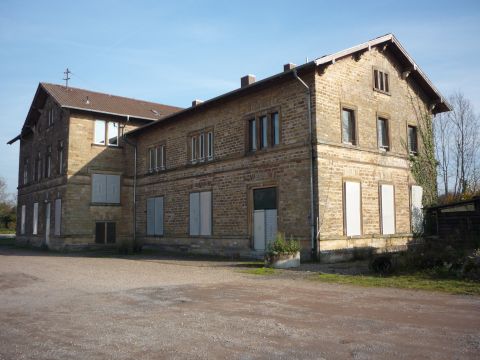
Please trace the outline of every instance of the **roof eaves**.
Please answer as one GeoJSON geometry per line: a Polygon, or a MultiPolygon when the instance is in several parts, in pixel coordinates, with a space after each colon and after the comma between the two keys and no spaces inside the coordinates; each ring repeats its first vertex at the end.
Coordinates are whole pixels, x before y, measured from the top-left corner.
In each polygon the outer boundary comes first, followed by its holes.
{"type": "Polygon", "coordinates": [[[97,113],[115,116],[123,117],[127,117],[144,120],[153,121],[160,120],[157,118],[151,118],[140,116],[129,114],[116,113],[98,110],[87,108],[76,107],[67,105],[59,105],[63,108],[72,109],[82,111],[92,112],[97,113]]]}

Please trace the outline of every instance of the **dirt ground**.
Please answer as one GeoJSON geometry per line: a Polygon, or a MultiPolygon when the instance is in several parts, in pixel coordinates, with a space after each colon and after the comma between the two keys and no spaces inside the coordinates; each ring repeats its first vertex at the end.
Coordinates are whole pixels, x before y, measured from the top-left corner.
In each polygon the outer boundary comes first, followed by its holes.
{"type": "Polygon", "coordinates": [[[480,351],[480,298],[405,290],[352,287],[314,282],[292,272],[292,276],[258,276],[242,273],[237,263],[165,258],[103,258],[83,256],[56,255],[9,248],[0,248],[0,359],[213,359],[217,358],[242,359],[272,358],[279,359],[364,359],[371,358],[394,359],[477,359],[480,351]]]}

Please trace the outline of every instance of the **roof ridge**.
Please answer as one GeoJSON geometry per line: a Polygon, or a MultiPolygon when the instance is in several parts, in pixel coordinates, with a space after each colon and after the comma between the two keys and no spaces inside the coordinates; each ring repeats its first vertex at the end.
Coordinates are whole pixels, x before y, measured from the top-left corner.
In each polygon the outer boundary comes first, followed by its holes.
{"type": "Polygon", "coordinates": [[[129,97],[118,95],[111,94],[87,89],[74,87],[69,86],[68,88],[63,85],[45,82],[40,82],[41,86],[47,85],[64,88],[66,90],[71,89],[88,92],[105,96],[109,96],[123,99],[130,100],[138,102],[142,102],[152,104],[164,106],[172,108],[183,109],[182,107],[174,106],[156,102],[129,97]]]}

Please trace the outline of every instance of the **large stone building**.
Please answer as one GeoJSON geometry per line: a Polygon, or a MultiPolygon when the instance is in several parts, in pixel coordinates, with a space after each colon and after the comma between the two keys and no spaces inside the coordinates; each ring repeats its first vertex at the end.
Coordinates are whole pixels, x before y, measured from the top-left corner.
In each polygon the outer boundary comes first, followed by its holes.
{"type": "Polygon", "coordinates": [[[360,45],[298,66],[287,64],[281,73],[260,81],[249,75],[241,79],[240,88],[207,101],[193,101],[191,107],[182,109],[54,85],[40,84],[21,134],[15,140],[21,140],[18,200],[18,241],[59,248],[134,241],[140,244],[156,245],[165,249],[246,256],[260,256],[278,231],[302,241],[304,253],[334,259],[351,255],[355,249],[393,249],[408,243],[415,228],[415,215],[421,207],[421,191],[411,173],[409,157],[421,151],[422,142],[418,133],[424,115],[431,115],[450,110],[447,103],[393,35],[386,35],[360,45]]]}

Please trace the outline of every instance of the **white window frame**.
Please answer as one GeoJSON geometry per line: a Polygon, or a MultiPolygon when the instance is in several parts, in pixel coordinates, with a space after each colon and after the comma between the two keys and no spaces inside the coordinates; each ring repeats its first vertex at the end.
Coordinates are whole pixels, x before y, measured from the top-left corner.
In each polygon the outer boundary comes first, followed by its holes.
{"type": "Polygon", "coordinates": [[[199,161],[202,162],[205,160],[205,137],[203,132],[199,134],[198,139],[199,137],[198,143],[199,141],[199,161]]]}
{"type": "Polygon", "coordinates": [[[53,108],[48,110],[48,127],[52,126],[54,123],[54,112],[53,108]]]}
{"type": "Polygon", "coordinates": [[[159,145],[156,149],[156,169],[157,171],[164,170],[165,168],[165,145],[159,145]]]}
{"type": "Polygon", "coordinates": [[[157,152],[155,147],[151,147],[148,151],[149,157],[148,155],[149,167],[149,172],[152,173],[155,171],[156,167],[156,160],[157,152]]]}
{"type": "Polygon", "coordinates": [[[357,145],[358,141],[357,139],[358,135],[357,132],[357,125],[356,112],[354,109],[347,107],[342,107],[341,112],[341,131],[342,143],[350,145],[357,145]],[[351,118],[348,119],[352,121],[347,122],[348,127],[345,129],[344,118],[344,113],[351,114],[351,118]]]}
{"type": "Polygon", "coordinates": [[[418,130],[417,126],[411,125],[407,125],[407,141],[409,154],[414,155],[418,154],[418,130]],[[410,134],[412,133],[410,132],[411,128],[414,134],[414,139],[415,149],[412,149],[412,140],[410,134]]]}
{"type": "Polygon", "coordinates": [[[191,161],[192,163],[196,163],[197,161],[197,136],[192,136],[191,139],[191,161]]]}
{"type": "Polygon", "coordinates": [[[45,177],[48,178],[51,176],[51,154],[51,146],[48,146],[47,149],[46,161],[45,168],[45,177]]]}
{"type": "Polygon", "coordinates": [[[381,150],[385,151],[389,151],[390,149],[389,125],[389,119],[385,117],[379,116],[377,116],[377,140],[378,148],[381,150]],[[381,132],[381,128],[382,129],[380,125],[383,121],[384,125],[385,135],[386,144],[383,143],[383,132],[381,132]]]}
{"type": "Polygon", "coordinates": [[[117,147],[119,146],[120,130],[119,123],[117,122],[112,122],[110,121],[106,123],[107,130],[106,133],[107,135],[106,140],[106,144],[111,147],[117,147]],[[111,135],[110,137],[111,127],[112,125],[115,130],[113,131],[117,133],[116,134],[114,138],[116,139],[116,143],[110,143],[111,135]]]}
{"type": "Polygon", "coordinates": [[[94,144],[106,146],[106,121],[102,120],[95,120],[94,125],[94,144]]]}
{"type": "Polygon", "coordinates": [[[207,134],[207,154],[208,160],[212,160],[214,156],[214,144],[213,131],[209,131],[207,134]]]}
{"type": "Polygon", "coordinates": [[[272,141],[272,146],[275,146],[280,144],[280,124],[279,113],[274,111],[271,115],[271,125],[272,137],[271,135],[272,141]]]}

